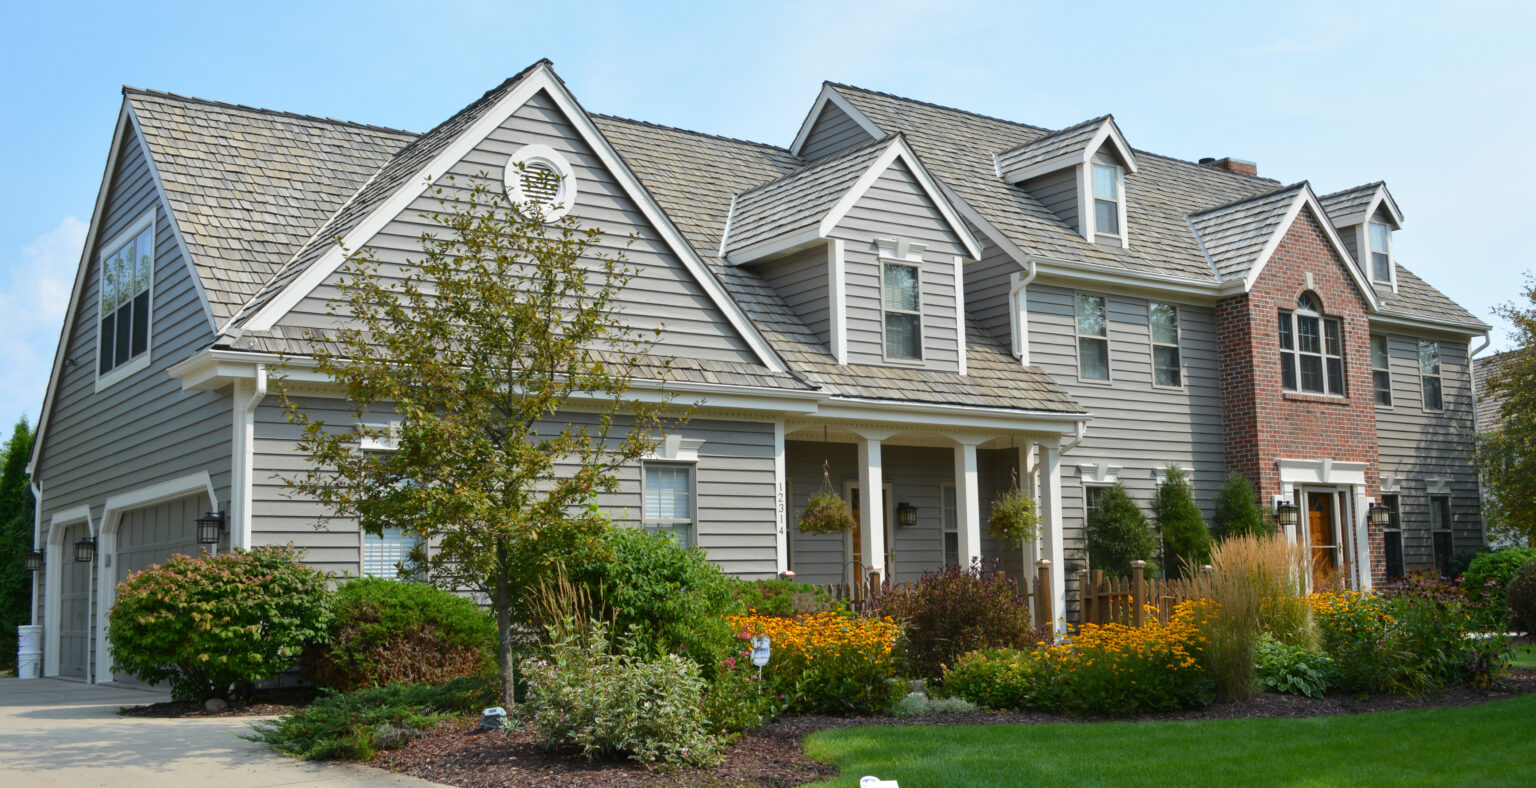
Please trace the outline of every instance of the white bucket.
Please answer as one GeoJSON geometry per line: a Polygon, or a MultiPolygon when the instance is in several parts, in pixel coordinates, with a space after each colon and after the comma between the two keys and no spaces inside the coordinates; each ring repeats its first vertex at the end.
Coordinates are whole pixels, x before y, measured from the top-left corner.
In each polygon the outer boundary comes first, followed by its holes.
{"type": "Polygon", "coordinates": [[[24,625],[18,627],[19,655],[38,655],[42,653],[43,627],[39,625],[24,625]]]}
{"type": "Polygon", "coordinates": [[[17,677],[24,680],[40,678],[41,662],[41,654],[34,654],[32,655],[20,655],[18,660],[17,677]]]}

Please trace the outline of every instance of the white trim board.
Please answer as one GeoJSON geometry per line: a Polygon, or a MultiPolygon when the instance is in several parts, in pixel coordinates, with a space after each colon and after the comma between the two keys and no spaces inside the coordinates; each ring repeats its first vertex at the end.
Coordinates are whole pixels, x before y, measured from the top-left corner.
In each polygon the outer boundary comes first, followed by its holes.
{"type": "Polygon", "coordinates": [[[1310,210],[1317,223],[1357,287],[1368,306],[1368,312],[1374,314],[1381,308],[1372,285],[1363,276],[1336,232],[1326,213],[1318,202],[1309,185],[1305,185],[1297,194],[1293,203],[1274,230],[1257,258],[1242,281],[1244,293],[1251,290],[1270,259],[1293,225],[1303,208],[1310,210]]]}
{"type": "Polygon", "coordinates": [[[856,125],[869,134],[872,140],[877,140],[886,135],[880,128],[858,110],[830,84],[824,83],[821,91],[798,131],[796,136],[790,147],[790,152],[797,156],[801,156],[801,150],[816,122],[820,117],[826,105],[831,103],[850,117],[856,125]]]}
{"type": "Polygon", "coordinates": [[[91,508],[85,504],[56,512],[50,517],[44,550],[44,660],[42,673],[46,677],[57,677],[60,669],[61,610],[62,580],[64,558],[73,561],[72,551],[67,557],[63,539],[64,529],[79,522],[86,522],[88,533],[96,536],[96,523],[91,516],[91,508]]]}
{"type": "Polygon", "coordinates": [[[250,318],[242,330],[267,331],[345,263],[347,256],[344,250],[362,248],[430,187],[432,179],[443,174],[504,123],[507,118],[539,92],[545,92],[573,126],[668,246],[765,366],[780,373],[788,370],[756,327],[734,301],[635,176],[547,64],[541,63],[447,146],[341,239],[340,244],[332,246],[250,318]]]}

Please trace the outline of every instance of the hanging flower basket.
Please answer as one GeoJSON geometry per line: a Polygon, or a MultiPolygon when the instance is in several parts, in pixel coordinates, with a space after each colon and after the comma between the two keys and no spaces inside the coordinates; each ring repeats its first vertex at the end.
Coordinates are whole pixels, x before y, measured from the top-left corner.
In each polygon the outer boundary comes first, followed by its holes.
{"type": "Polygon", "coordinates": [[[1015,546],[1019,546],[1037,536],[1039,519],[1034,500],[1016,486],[1002,494],[993,502],[988,525],[988,534],[999,541],[1015,546]]]}
{"type": "Polygon", "coordinates": [[[857,525],[846,502],[828,486],[811,496],[799,521],[800,532],[812,534],[831,534],[851,531],[857,525]]]}

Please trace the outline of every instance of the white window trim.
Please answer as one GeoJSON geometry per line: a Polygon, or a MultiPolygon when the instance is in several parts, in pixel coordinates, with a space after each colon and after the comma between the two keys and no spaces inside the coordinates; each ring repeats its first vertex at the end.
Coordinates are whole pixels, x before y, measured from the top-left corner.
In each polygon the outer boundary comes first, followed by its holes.
{"type": "Polygon", "coordinates": [[[1109,300],[1106,294],[1073,290],[1071,317],[1074,333],[1074,351],[1077,361],[1077,377],[1079,382],[1096,385],[1112,385],[1114,381],[1112,360],[1113,356],[1109,340],[1110,331],[1109,318],[1109,300]],[[1103,307],[1105,332],[1103,336],[1081,334],[1077,310],[1077,302],[1080,295],[1099,298],[1103,307]],[[1082,375],[1083,367],[1081,353],[1081,341],[1084,337],[1105,342],[1106,354],[1106,378],[1087,378],[1082,375]]]}
{"type": "MultiPolygon", "coordinates": [[[[402,421],[395,420],[385,424],[366,424],[365,426],[374,429],[388,429],[388,436],[381,438],[366,435],[360,441],[359,450],[365,452],[392,452],[398,450],[402,421]]],[[[368,534],[359,522],[357,530],[358,534],[358,577],[381,577],[376,575],[368,575],[366,569],[366,554],[368,534]]],[[[393,576],[382,579],[399,580],[405,579],[397,573],[393,576]]],[[[420,537],[413,537],[419,543],[420,537]]]]}
{"type": "Polygon", "coordinates": [[[903,257],[887,256],[883,247],[878,258],[878,268],[880,308],[881,346],[882,359],[886,364],[909,366],[924,366],[926,362],[926,347],[924,303],[924,274],[921,256],[922,245],[913,244],[919,249],[903,257]],[[904,310],[893,310],[887,307],[884,270],[887,265],[903,265],[916,270],[916,284],[917,308],[915,312],[904,310]],[[886,316],[888,312],[899,314],[916,314],[918,319],[918,356],[914,358],[890,356],[886,335],[886,316]]]}
{"type": "MultiPolygon", "coordinates": [[[[1344,353],[1346,337],[1345,328],[1342,318],[1293,306],[1279,311],[1282,316],[1289,320],[1293,339],[1293,348],[1288,351],[1282,348],[1278,352],[1291,354],[1296,387],[1292,389],[1285,389],[1282,377],[1282,391],[1305,396],[1324,397],[1345,401],[1349,397],[1347,357],[1344,353]],[[1301,358],[1299,325],[1296,318],[1298,314],[1318,318],[1318,339],[1321,352],[1317,354],[1308,353],[1304,355],[1316,355],[1322,360],[1323,392],[1308,391],[1302,388],[1300,365],[1301,358]],[[1342,394],[1329,392],[1328,361],[1336,357],[1340,362],[1342,394]],[[1335,321],[1339,326],[1340,355],[1334,356],[1327,354],[1327,324],[1329,320],[1335,321]]],[[[1374,386],[1371,396],[1374,403],[1374,386]]],[[[1278,346],[1278,326],[1276,326],[1278,346]]]]}
{"type": "Polygon", "coordinates": [[[1182,324],[1179,304],[1160,301],[1148,301],[1148,333],[1152,386],[1158,389],[1183,391],[1187,386],[1187,378],[1182,351],[1182,324]],[[1157,374],[1156,347],[1173,347],[1178,354],[1178,365],[1179,385],[1158,384],[1157,374]],[[1155,330],[1152,320],[1152,308],[1155,304],[1173,308],[1176,338],[1172,345],[1156,341],[1155,330]]]}
{"type": "Polygon", "coordinates": [[[1446,411],[1445,404],[1446,395],[1444,381],[1444,361],[1439,352],[1439,340],[1428,340],[1419,338],[1416,347],[1418,351],[1415,361],[1418,371],[1420,383],[1420,395],[1421,408],[1424,412],[1433,413],[1442,413],[1446,411]],[[1424,344],[1433,344],[1436,348],[1437,366],[1438,370],[1436,374],[1428,374],[1423,371],[1423,348],[1424,344]],[[1440,382],[1440,407],[1432,409],[1427,401],[1425,382],[1429,378],[1433,378],[1440,382]]]}
{"type": "Polygon", "coordinates": [[[1391,367],[1391,340],[1388,334],[1381,333],[1371,333],[1368,340],[1374,345],[1375,338],[1380,337],[1385,347],[1386,367],[1375,367],[1374,347],[1371,348],[1372,398],[1378,410],[1393,411],[1396,401],[1393,385],[1391,367]],[[1388,403],[1383,404],[1376,399],[1375,384],[1375,376],[1376,372],[1387,372],[1387,383],[1388,403]]]}
{"type": "Polygon", "coordinates": [[[512,154],[503,170],[503,182],[507,196],[515,203],[522,204],[530,199],[524,189],[521,176],[524,170],[517,165],[541,164],[556,172],[560,180],[555,198],[542,206],[542,219],[547,222],[552,222],[564,217],[575,203],[579,192],[578,182],[569,161],[560,153],[547,145],[531,143],[520,148],[512,154]]]}
{"type": "Polygon", "coordinates": [[[699,547],[698,533],[699,529],[699,502],[698,465],[696,454],[693,459],[666,459],[658,457],[644,459],[641,464],[640,492],[641,498],[639,515],[640,527],[648,532],[660,533],[659,527],[674,527],[680,523],[669,521],[657,521],[659,528],[653,528],[647,513],[646,499],[647,491],[647,477],[650,467],[657,466],[688,469],[690,518],[687,525],[687,548],[699,547]]]}
{"type": "Polygon", "coordinates": [[[159,262],[157,223],[157,206],[152,206],[123,231],[114,236],[105,244],[99,247],[102,251],[97,255],[96,266],[98,274],[96,297],[96,350],[90,362],[95,376],[94,391],[98,393],[145,369],[150,365],[154,347],[155,287],[159,262]],[[153,228],[154,250],[152,254],[148,299],[150,305],[149,316],[146,322],[146,343],[144,352],[104,374],[100,373],[101,333],[101,294],[105,278],[104,261],[147,228],[153,228]]]}
{"type": "Polygon", "coordinates": [[[1396,229],[1393,223],[1379,221],[1374,211],[1356,228],[1357,246],[1361,251],[1365,279],[1374,285],[1389,285],[1393,293],[1398,293],[1398,279],[1396,270],[1394,233],[1396,229]],[[1387,238],[1389,273],[1389,280],[1380,280],[1375,278],[1374,271],[1373,251],[1370,240],[1370,228],[1371,224],[1381,224],[1387,228],[1387,238]]]}
{"type": "Polygon", "coordinates": [[[946,551],[947,550],[946,539],[948,535],[952,533],[956,535],[957,549],[956,547],[957,565],[964,563],[964,559],[961,555],[959,543],[960,531],[959,525],[960,509],[957,484],[951,482],[940,483],[939,500],[939,555],[941,568],[949,567],[946,551]],[[955,498],[955,512],[954,529],[950,530],[945,511],[945,499],[946,491],[952,491],[955,498]]]}
{"type": "Polygon", "coordinates": [[[1091,155],[1089,161],[1083,166],[1086,175],[1084,179],[1087,189],[1085,202],[1089,212],[1082,222],[1089,230],[1087,236],[1090,241],[1097,243],[1101,234],[1107,240],[1117,240],[1122,248],[1128,248],[1127,208],[1124,181],[1124,167],[1118,163],[1106,164],[1095,161],[1091,155]],[[1113,168],[1115,175],[1117,222],[1119,226],[1119,233],[1100,232],[1097,227],[1097,211],[1096,204],[1099,199],[1093,188],[1094,184],[1093,167],[1113,168]]]}

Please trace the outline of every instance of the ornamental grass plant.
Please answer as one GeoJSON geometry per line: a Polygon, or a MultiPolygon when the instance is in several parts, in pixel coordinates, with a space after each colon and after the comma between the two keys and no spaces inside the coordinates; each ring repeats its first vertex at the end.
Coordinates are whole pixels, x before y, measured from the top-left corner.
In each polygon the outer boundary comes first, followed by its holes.
{"type": "Polygon", "coordinates": [[[1267,633],[1281,643],[1311,649],[1317,644],[1304,586],[1311,570],[1310,554],[1279,536],[1240,535],[1226,539],[1213,550],[1211,557],[1213,571],[1209,581],[1208,593],[1212,606],[1199,622],[1208,645],[1204,662],[1221,698],[1228,700],[1245,700],[1257,691],[1255,647],[1261,634],[1267,633]]]}

